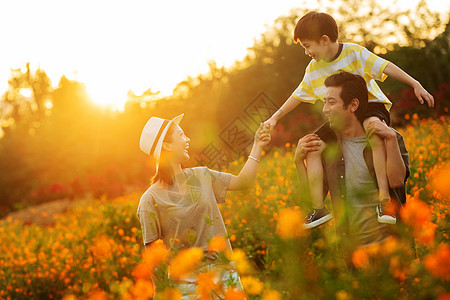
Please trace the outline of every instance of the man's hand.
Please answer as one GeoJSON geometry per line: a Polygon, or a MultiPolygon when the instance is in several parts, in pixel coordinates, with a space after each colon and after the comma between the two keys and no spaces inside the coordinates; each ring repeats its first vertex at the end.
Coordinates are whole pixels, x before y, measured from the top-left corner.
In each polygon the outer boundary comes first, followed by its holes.
{"type": "Polygon", "coordinates": [[[427,102],[429,107],[434,107],[434,97],[424,89],[420,83],[417,83],[414,87],[413,85],[414,91],[414,92],[420,103],[423,104],[425,99],[426,103],[427,102]]]}
{"type": "Polygon", "coordinates": [[[376,120],[370,120],[366,128],[366,134],[369,139],[374,135],[380,136],[379,137],[384,140],[387,140],[391,138],[396,138],[396,134],[395,133],[392,129],[388,127],[384,120],[382,122],[380,119],[376,118],[376,120]]]}
{"type": "Polygon", "coordinates": [[[295,162],[303,161],[306,157],[309,152],[318,151],[322,149],[325,145],[325,143],[317,136],[319,135],[312,133],[314,134],[308,134],[299,140],[295,154],[294,158],[295,162]]]}

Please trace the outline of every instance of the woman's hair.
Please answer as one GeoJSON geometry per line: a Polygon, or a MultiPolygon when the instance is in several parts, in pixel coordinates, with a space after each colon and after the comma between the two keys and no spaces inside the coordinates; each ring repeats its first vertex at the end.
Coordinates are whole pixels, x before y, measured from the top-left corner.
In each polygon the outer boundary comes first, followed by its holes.
{"type": "MultiPolygon", "coordinates": [[[[157,182],[157,181],[161,181],[170,186],[173,182],[173,171],[172,167],[170,163],[170,158],[171,152],[167,151],[162,148],[161,151],[159,162],[158,172],[154,175],[151,181],[151,185],[157,182]]],[[[174,133],[175,124],[172,122],[166,134],[163,142],[171,142],[173,131],[174,133]]]]}

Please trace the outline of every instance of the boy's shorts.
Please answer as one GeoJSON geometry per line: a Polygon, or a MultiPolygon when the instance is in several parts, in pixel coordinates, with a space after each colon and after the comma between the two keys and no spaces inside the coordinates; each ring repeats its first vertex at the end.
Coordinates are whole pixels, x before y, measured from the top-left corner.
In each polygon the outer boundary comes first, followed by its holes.
{"type": "MultiPolygon", "coordinates": [[[[384,120],[389,127],[390,123],[390,113],[386,109],[384,103],[373,103],[369,102],[367,108],[366,112],[358,116],[358,118],[362,124],[364,120],[370,117],[375,116],[379,118],[383,121],[384,120]]],[[[317,129],[314,133],[318,135],[320,139],[324,141],[325,143],[329,143],[333,142],[337,140],[336,136],[334,132],[330,127],[329,122],[325,122],[319,129],[317,129]]]]}

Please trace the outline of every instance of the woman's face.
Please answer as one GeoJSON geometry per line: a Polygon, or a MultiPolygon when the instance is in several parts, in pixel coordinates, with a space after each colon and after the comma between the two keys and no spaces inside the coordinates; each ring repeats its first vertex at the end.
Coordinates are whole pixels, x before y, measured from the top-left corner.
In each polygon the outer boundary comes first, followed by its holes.
{"type": "Polygon", "coordinates": [[[182,163],[188,161],[190,157],[189,156],[188,152],[190,139],[186,136],[180,126],[174,123],[174,129],[170,138],[170,142],[167,142],[169,148],[171,152],[173,161],[178,163],[182,163]]]}

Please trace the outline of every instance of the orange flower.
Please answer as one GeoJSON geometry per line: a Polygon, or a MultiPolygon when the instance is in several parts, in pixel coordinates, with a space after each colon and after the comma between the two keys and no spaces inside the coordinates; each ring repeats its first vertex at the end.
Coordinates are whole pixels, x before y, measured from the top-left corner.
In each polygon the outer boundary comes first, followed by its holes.
{"type": "Polygon", "coordinates": [[[103,258],[111,256],[112,249],[111,245],[114,241],[110,240],[107,236],[103,235],[96,237],[93,244],[90,249],[93,254],[93,256],[99,258],[103,258]]]}
{"type": "Polygon", "coordinates": [[[415,198],[409,198],[407,202],[403,207],[400,212],[401,217],[404,222],[408,225],[415,227],[420,227],[426,222],[430,220],[431,215],[431,211],[427,204],[415,198]]]}
{"type": "Polygon", "coordinates": [[[424,245],[428,245],[432,243],[434,241],[435,237],[435,230],[438,226],[430,221],[426,221],[421,227],[416,227],[414,230],[414,235],[416,238],[418,243],[424,245]]]}
{"type": "Polygon", "coordinates": [[[230,289],[226,291],[225,295],[225,299],[228,300],[246,300],[246,296],[244,292],[234,289],[230,289]]]}
{"type": "Polygon", "coordinates": [[[280,212],[278,220],[277,232],[279,236],[286,239],[290,239],[306,235],[308,233],[303,228],[304,217],[300,210],[296,209],[285,209],[280,212]]]}
{"type": "Polygon", "coordinates": [[[140,279],[150,279],[153,271],[149,266],[149,265],[144,262],[142,262],[135,267],[132,273],[133,277],[140,279]]]}
{"type": "Polygon", "coordinates": [[[155,291],[152,282],[144,279],[138,279],[134,286],[131,288],[131,292],[135,297],[135,299],[149,299],[153,297],[155,291]]]}
{"type": "Polygon", "coordinates": [[[448,184],[450,181],[450,163],[448,163],[442,166],[441,166],[434,171],[430,174],[429,178],[432,178],[431,183],[431,185],[434,191],[436,191],[443,196],[448,197],[446,198],[450,197],[450,185],[448,184]]]}
{"type": "Polygon", "coordinates": [[[358,249],[354,251],[352,257],[352,261],[355,267],[363,269],[366,269],[369,265],[369,256],[365,248],[359,248],[358,249]]]}
{"type": "Polygon", "coordinates": [[[186,275],[194,270],[195,266],[202,260],[203,256],[203,249],[196,247],[187,249],[181,250],[178,254],[172,261],[170,265],[170,275],[175,279],[179,279],[186,275]]]}
{"type": "Polygon", "coordinates": [[[426,257],[424,263],[427,270],[434,276],[441,279],[446,280],[450,280],[450,245],[441,243],[434,254],[431,254],[426,257]]]}
{"type": "Polygon", "coordinates": [[[108,300],[108,297],[106,292],[102,290],[94,290],[90,292],[89,293],[89,300],[108,300]]]}
{"type": "Polygon", "coordinates": [[[200,299],[211,299],[211,292],[216,290],[218,289],[218,285],[216,284],[217,276],[216,272],[212,271],[207,272],[199,274],[198,276],[197,287],[196,293],[202,298],[200,299]]]}
{"type": "Polygon", "coordinates": [[[147,247],[145,252],[144,253],[144,261],[147,266],[152,270],[156,267],[162,262],[164,262],[167,260],[169,255],[169,251],[163,241],[159,239],[159,240],[154,241],[150,246],[151,247],[147,247]]]}
{"type": "Polygon", "coordinates": [[[224,251],[227,247],[227,241],[224,237],[220,236],[216,236],[212,238],[209,243],[209,250],[215,252],[219,252],[224,251]]]}
{"type": "Polygon", "coordinates": [[[408,266],[403,264],[402,263],[397,255],[390,258],[390,264],[389,271],[393,276],[401,281],[407,280],[406,279],[406,275],[408,270],[408,266]]]}

